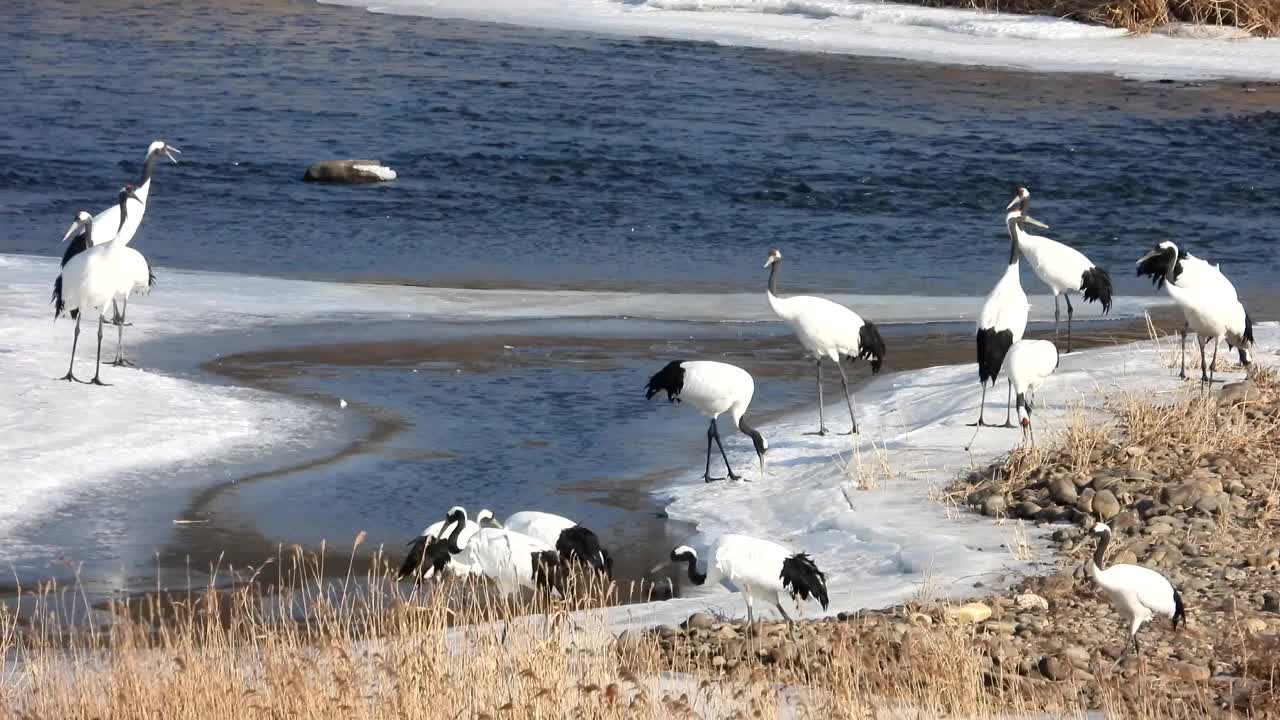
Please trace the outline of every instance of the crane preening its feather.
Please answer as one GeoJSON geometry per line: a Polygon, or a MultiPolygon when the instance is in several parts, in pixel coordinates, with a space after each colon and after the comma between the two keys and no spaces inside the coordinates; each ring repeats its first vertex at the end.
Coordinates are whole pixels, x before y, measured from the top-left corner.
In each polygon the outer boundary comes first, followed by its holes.
{"type": "Polygon", "coordinates": [[[744,417],[754,393],[754,381],[748,372],[734,365],[715,361],[672,361],[651,377],[646,385],[646,400],[661,392],[666,392],[670,402],[687,401],[701,413],[711,418],[707,434],[706,465],[703,478],[706,483],[726,478],[710,476],[711,444],[714,439],[725,463],[728,478],[736,481],[744,479],[732,471],[718,431],[717,418],[721,414],[728,411],[736,427],[751,439],[759,461],[761,476],[765,475],[765,454],[768,448],[767,440],[753,427],[748,424],[744,417]]]}
{"type": "Polygon", "coordinates": [[[578,563],[609,578],[612,574],[612,556],[601,544],[595,532],[565,517],[539,511],[522,511],[513,514],[507,518],[503,526],[509,530],[527,535],[554,547],[564,561],[578,563]]]}
{"type": "Polygon", "coordinates": [[[831,360],[839,371],[852,423],[850,435],[858,432],[852,396],[841,361],[845,357],[852,363],[860,358],[868,361],[874,375],[880,371],[886,352],[885,343],[876,326],[848,308],[824,298],[810,296],[778,297],[777,278],[782,260],[780,250],[771,249],[764,265],[770,269],[767,298],[773,311],[792,328],[803,346],[815,359],[820,422],[818,435],[827,435],[823,413],[821,368],[823,358],[831,360]]]}
{"type": "MultiPolygon", "coordinates": [[[[1071,247],[1051,239],[1027,233],[1020,224],[1014,227],[1018,235],[1019,250],[1040,280],[1047,285],[1053,294],[1055,302],[1055,341],[1057,340],[1060,316],[1059,295],[1066,299],[1068,319],[1067,354],[1072,352],[1072,319],[1074,310],[1070,298],[1071,293],[1080,293],[1085,301],[1100,303],[1104,314],[1110,311],[1112,304],[1112,289],[1111,280],[1107,272],[1093,263],[1083,254],[1071,247]]],[[[1024,187],[1020,187],[1005,210],[1020,208],[1024,215],[1028,212],[1030,192],[1024,187]]]]}
{"type": "Polygon", "coordinates": [[[739,534],[727,534],[719,537],[707,552],[706,570],[698,570],[698,552],[686,544],[672,549],[670,563],[686,563],[688,578],[694,585],[703,585],[709,580],[729,583],[743,595],[747,605],[748,625],[754,622],[754,603],[757,598],[774,605],[785,620],[792,621],[780,602],[780,594],[787,593],[796,601],[814,599],[826,610],[829,605],[826,576],[806,553],[794,553],[783,545],[767,540],[739,534]]]}
{"type": "Polygon", "coordinates": [[[1225,339],[1229,348],[1237,349],[1241,364],[1247,368],[1252,362],[1251,350],[1254,343],[1252,320],[1232,284],[1218,267],[1191,255],[1166,239],[1137,261],[1137,276],[1149,276],[1155,286],[1163,287],[1183,312],[1185,323],[1180,332],[1182,347],[1180,377],[1186,379],[1185,342],[1188,329],[1196,331],[1201,357],[1202,383],[1212,384],[1219,342],[1225,339]],[[1212,361],[1206,360],[1206,345],[1211,338],[1215,343],[1212,361]]]}
{"type": "MultiPolygon", "coordinates": [[[[1132,649],[1141,654],[1137,634],[1141,626],[1156,615],[1160,615],[1171,618],[1175,630],[1180,620],[1185,624],[1186,614],[1181,595],[1163,575],[1151,569],[1131,564],[1123,564],[1106,567],[1104,559],[1111,536],[1111,529],[1105,524],[1097,522],[1091,533],[1099,538],[1099,543],[1088,567],[1090,575],[1129,625],[1128,631],[1132,649]]],[[[1118,659],[1116,665],[1121,663],[1130,650],[1130,643],[1126,642],[1125,648],[1118,659]]]]}
{"type": "Polygon", "coordinates": [[[452,559],[452,549],[464,545],[479,529],[478,525],[468,519],[465,509],[455,505],[446,514],[444,519],[430,525],[421,532],[419,536],[409,543],[410,548],[400,567],[397,579],[404,579],[414,575],[416,585],[424,579],[438,577],[446,568],[451,574],[462,576],[478,574],[478,570],[472,566],[465,559],[452,559]],[[456,525],[451,539],[446,533],[449,525],[456,525]]]}

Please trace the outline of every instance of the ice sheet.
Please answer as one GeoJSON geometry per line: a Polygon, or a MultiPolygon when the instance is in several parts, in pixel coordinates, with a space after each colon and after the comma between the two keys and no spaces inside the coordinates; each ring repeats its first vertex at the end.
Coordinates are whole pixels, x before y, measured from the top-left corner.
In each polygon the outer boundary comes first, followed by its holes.
{"type": "MultiPolygon", "coordinates": [[[[1017,543],[1017,521],[1000,522],[940,505],[930,494],[970,468],[980,467],[1022,440],[1020,431],[984,427],[970,452],[963,451],[974,431],[964,424],[976,419],[979,390],[974,366],[948,366],[892,374],[872,380],[856,396],[861,435],[857,440],[865,478],[880,484],[872,489],[858,489],[836,461],[855,466],[852,437],[803,435],[816,428],[816,413],[811,411],[759,429],[769,439],[772,476],[747,483],[682,482],[670,488],[669,516],[697,524],[699,534],[692,542],[698,548],[725,531],[778,540],[798,551],[808,551],[828,576],[832,612],[890,605],[921,594],[937,598],[976,594],[975,581],[991,587],[1000,576],[1027,572],[1033,565],[1012,555],[1007,546],[1017,543]]],[[[1067,413],[1076,407],[1097,409],[1103,393],[1142,391],[1172,398],[1179,393],[1198,392],[1196,385],[1177,380],[1176,371],[1161,365],[1154,343],[1146,342],[1063,355],[1059,368],[1040,391],[1035,417],[1037,436],[1043,444],[1063,428],[1067,413]]],[[[615,629],[683,620],[690,613],[704,608],[742,618],[746,604],[723,588],[710,586],[679,600],[610,609],[609,618],[615,629]]],[[[1276,322],[1256,325],[1256,361],[1263,365],[1276,364],[1280,327],[1276,322]]],[[[730,460],[743,469],[751,467],[755,457],[748,442],[735,434],[729,444],[730,460]]],[[[1036,561],[1052,561],[1042,537],[1048,530],[1023,527],[1036,561]]],[[[1005,398],[1003,377],[987,398],[987,419],[1000,422],[1005,398]]],[[[847,429],[847,413],[837,399],[829,398],[827,422],[832,429],[847,429]]],[[[1229,382],[1244,376],[1238,369],[1218,374],[1229,382]]],[[[822,614],[811,601],[803,606],[807,615],[822,614]]],[[[1165,353],[1177,346],[1164,344],[1165,353]]]]}
{"type": "Polygon", "coordinates": [[[553,29],[703,41],[790,51],[838,53],[945,63],[1050,71],[1103,73],[1138,79],[1280,79],[1280,39],[1229,40],[1155,35],[1131,36],[1125,31],[1055,18],[853,0],[318,0],[327,3],[363,7],[375,12],[495,22],[553,29]]]}

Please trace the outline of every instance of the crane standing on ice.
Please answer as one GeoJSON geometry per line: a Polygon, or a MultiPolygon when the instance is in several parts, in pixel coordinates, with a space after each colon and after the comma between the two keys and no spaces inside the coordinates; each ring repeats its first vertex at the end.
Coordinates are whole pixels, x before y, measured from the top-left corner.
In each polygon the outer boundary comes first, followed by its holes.
{"type": "MultiPolygon", "coordinates": [[[[1041,227],[1048,227],[1026,214],[1021,208],[1010,208],[1006,215],[1006,227],[1010,240],[1009,258],[1006,270],[985,300],[980,312],[976,336],[977,361],[982,392],[979,419],[969,426],[984,426],[985,395],[988,381],[994,386],[1007,353],[1012,345],[1021,340],[1026,328],[1030,306],[1020,281],[1019,244],[1022,223],[1028,222],[1041,227]]],[[[1012,405],[1012,386],[1010,386],[1006,421],[1002,427],[1014,427],[1011,421],[1012,405]]]]}
{"type": "Polygon", "coordinates": [[[782,298],[778,296],[777,277],[782,260],[780,250],[771,249],[764,266],[770,269],[767,297],[772,310],[791,327],[806,350],[815,358],[816,366],[820,424],[817,435],[826,435],[828,431],[824,423],[821,368],[823,358],[831,359],[839,371],[853,427],[848,434],[856,434],[858,430],[851,394],[841,359],[847,357],[853,362],[860,358],[868,359],[873,373],[879,373],[886,351],[885,344],[876,326],[848,308],[826,299],[812,296],[797,296],[782,298]]]}
{"type": "MultiPolygon", "coordinates": [[[[103,210],[93,217],[92,230],[84,239],[82,248],[113,242],[122,248],[128,245],[139,228],[146,210],[155,163],[162,157],[167,157],[172,163],[178,163],[174,153],[182,154],[178,149],[161,140],[157,140],[149,144],[134,197],[138,205],[126,214],[121,212],[121,206],[117,204],[103,210]],[[111,234],[111,228],[119,228],[118,232],[111,234]]],[[[141,254],[135,251],[126,258],[122,256],[122,281],[113,299],[113,318],[110,322],[118,326],[117,355],[111,363],[116,367],[134,365],[124,357],[123,344],[123,328],[126,323],[127,302],[130,295],[136,293],[146,294],[153,287],[155,278],[148,263],[141,254]],[[133,278],[131,283],[125,279],[125,274],[133,278]]]]}
{"type": "Polygon", "coordinates": [[[713,477],[709,475],[712,439],[716,443],[724,460],[729,479],[737,481],[744,479],[732,471],[718,432],[717,419],[720,414],[729,412],[737,428],[751,438],[758,457],[761,475],[765,474],[765,454],[768,449],[768,442],[756,429],[748,424],[744,416],[754,395],[754,381],[748,372],[734,365],[715,361],[672,361],[649,379],[646,389],[646,400],[661,392],[666,391],[670,402],[688,401],[701,413],[711,418],[707,434],[706,465],[703,478],[706,483],[721,480],[725,477],[713,477]]]}
{"type": "Polygon", "coordinates": [[[1031,419],[1035,394],[1047,379],[1056,369],[1059,363],[1059,354],[1055,344],[1046,340],[1024,340],[1015,343],[1006,356],[1005,365],[1006,376],[1014,394],[1020,424],[1023,430],[1024,440],[1029,439],[1034,446],[1034,433],[1031,419]]]}
{"type": "MultiPolygon", "coordinates": [[[[1018,235],[1019,250],[1040,280],[1048,285],[1053,294],[1055,303],[1055,343],[1058,337],[1060,314],[1059,295],[1065,297],[1068,319],[1067,354],[1072,353],[1072,319],[1074,310],[1070,298],[1070,293],[1079,292],[1086,302],[1100,302],[1104,314],[1110,311],[1112,303],[1112,287],[1109,275],[1077,250],[1052,239],[1027,233],[1019,224],[1013,229],[1018,235]]],[[[1030,192],[1022,186],[1005,210],[1019,208],[1024,214],[1028,212],[1030,192]]]]}
{"type": "MultiPolygon", "coordinates": [[[[81,317],[86,311],[95,311],[98,315],[98,338],[95,374],[90,383],[105,387],[100,378],[101,347],[103,332],[104,314],[122,283],[131,281],[128,258],[130,249],[110,241],[75,252],[86,246],[95,224],[87,212],[81,211],[62,241],[76,237],[66,254],[61,272],[55,281],[51,300],[55,306],[54,319],[68,311],[76,321],[71,359],[68,373],[59,379],[71,381],[76,380],[73,371],[81,317]]],[[[118,196],[120,223],[127,219],[127,200],[136,198],[132,186],[124,186],[118,196]]]]}

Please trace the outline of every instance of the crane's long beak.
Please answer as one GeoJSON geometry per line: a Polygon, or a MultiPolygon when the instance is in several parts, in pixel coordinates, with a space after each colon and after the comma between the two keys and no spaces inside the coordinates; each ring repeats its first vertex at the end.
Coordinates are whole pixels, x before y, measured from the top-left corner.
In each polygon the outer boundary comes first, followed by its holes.
{"type": "Polygon", "coordinates": [[[1022,218],[1027,222],[1044,229],[1049,229],[1050,226],[1024,213],[1022,218]]]}
{"type": "Polygon", "coordinates": [[[83,224],[81,220],[77,218],[68,229],[64,235],[61,241],[63,243],[67,242],[71,237],[83,224]]]}
{"type": "Polygon", "coordinates": [[[1137,260],[1136,265],[1140,265],[1148,260],[1153,258],[1161,254],[1159,250],[1152,250],[1141,257],[1137,260]]]}
{"type": "Polygon", "coordinates": [[[651,569],[648,573],[649,575],[657,574],[659,571],[664,569],[673,563],[669,560],[658,564],[651,569]]]}
{"type": "Polygon", "coordinates": [[[766,460],[763,454],[758,455],[761,478],[764,479],[766,476],[766,460]]]}
{"type": "Polygon", "coordinates": [[[173,163],[177,163],[179,161],[174,157],[173,153],[181,154],[181,151],[175,147],[170,146],[166,144],[164,151],[166,155],[173,163]]]}
{"type": "Polygon", "coordinates": [[[1023,198],[1019,195],[1016,195],[1010,202],[1006,207],[1006,211],[1011,210],[1021,202],[1023,198]]]}

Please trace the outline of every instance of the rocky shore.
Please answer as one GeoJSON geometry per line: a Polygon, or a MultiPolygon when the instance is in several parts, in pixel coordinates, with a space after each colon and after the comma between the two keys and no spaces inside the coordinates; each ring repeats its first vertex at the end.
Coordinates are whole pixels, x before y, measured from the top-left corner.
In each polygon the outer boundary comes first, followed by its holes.
{"type": "Polygon", "coordinates": [[[1051,539],[1057,571],[1022,580],[1010,589],[963,605],[927,601],[796,624],[766,623],[753,630],[700,613],[683,623],[621,638],[623,643],[655,640],[669,667],[729,678],[767,678],[809,688],[834,703],[852,685],[866,694],[948,713],[1079,711],[1098,709],[1128,717],[1280,716],[1275,677],[1280,670],[1280,411],[1274,375],[1256,372],[1252,382],[1201,395],[1191,385],[1174,399],[1131,396],[1109,398],[1105,413],[1080,413],[1059,436],[1040,448],[1021,448],[955,482],[947,498],[997,522],[1053,524],[1051,539]],[[1128,637],[1119,615],[1092,583],[1085,566],[1095,546],[1086,529],[1101,519],[1115,532],[1107,562],[1140,564],[1160,571],[1182,592],[1189,622],[1175,633],[1167,619],[1157,618],[1141,630],[1142,654],[1117,661],[1128,637]]]}

